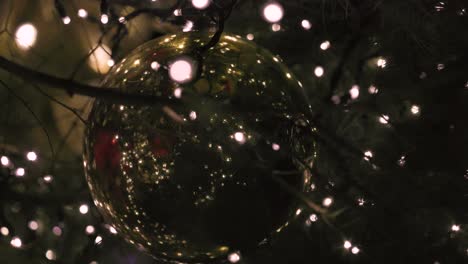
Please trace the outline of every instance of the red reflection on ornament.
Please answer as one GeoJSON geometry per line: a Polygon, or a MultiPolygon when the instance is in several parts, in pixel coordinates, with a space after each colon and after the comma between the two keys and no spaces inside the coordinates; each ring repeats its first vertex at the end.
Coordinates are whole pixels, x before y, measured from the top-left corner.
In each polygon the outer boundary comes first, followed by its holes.
{"type": "Polygon", "coordinates": [[[151,146],[151,150],[154,156],[158,158],[161,158],[166,157],[172,153],[170,153],[171,151],[170,150],[173,144],[172,145],[172,140],[167,136],[160,134],[153,134],[150,139],[151,146]]]}
{"type": "Polygon", "coordinates": [[[97,169],[102,172],[107,174],[110,176],[116,174],[120,169],[120,165],[121,153],[120,148],[118,144],[118,138],[115,132],[110,131],[105,129],[97,129],[95,136],[96,138],[94,146],[94,157],[97,169]]]}

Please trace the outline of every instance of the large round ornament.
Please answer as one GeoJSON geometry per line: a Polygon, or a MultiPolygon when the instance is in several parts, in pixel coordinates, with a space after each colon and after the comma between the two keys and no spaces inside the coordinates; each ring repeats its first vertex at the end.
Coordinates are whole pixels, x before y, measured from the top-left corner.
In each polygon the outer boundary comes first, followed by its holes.
{"type": "Polygon", "coordinates": [[[106,220],[126,240],[156,257],[186,262],[205,262],[223,257],[233,250],[253,249],[284,227],[293,216],[299,204],[293,193],[308,191],[310,173],[307,169],[312,160],[314,152],[310,126],[306,117],[309,110],[301,84],[277,57],[256,45],[237,36],[224,34],[213,48],[200,52],[211,37],[208,33],[182,33],[153,40],[136,49],[112,69],[104,82],[104,86],[116,88],[128,93],[136,93],[177,101],[166,105],[123,105],[101,100],[95,100],[86,131],[84,156],[86,176],[95,203],[106,220]]]}

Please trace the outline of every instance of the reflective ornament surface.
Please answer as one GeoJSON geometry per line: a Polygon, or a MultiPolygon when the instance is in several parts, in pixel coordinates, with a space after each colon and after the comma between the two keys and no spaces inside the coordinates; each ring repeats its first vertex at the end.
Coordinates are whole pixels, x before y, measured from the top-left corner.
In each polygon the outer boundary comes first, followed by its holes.
{"type": "Polygon", "coordinates": [[[207,33],[182,33],[150,41],[134,51],[112,69],[103,86],[114,87],[128,93],[136,93],[168,99],[173,98],[177,103],[164,105],[123,105],[97,99],[90,114],[86,131],[84,160],[86,176],[95,203],[106,220],[124,239],[158,258],[188,262],[204,262],[225,257],[232,250],[252,249],[288,224],[298,206],[297,198],[284,188],[285,184],[299,192],[307,192],[310,184],[310,173],[306,168],[313,161],[314,151],[310,125],[304,115],[310,110],[299,82],[278,58],[251,42],[232,35],[224,34],[216,46],[201,54],[197,51],[212,37],[207,33]]]}

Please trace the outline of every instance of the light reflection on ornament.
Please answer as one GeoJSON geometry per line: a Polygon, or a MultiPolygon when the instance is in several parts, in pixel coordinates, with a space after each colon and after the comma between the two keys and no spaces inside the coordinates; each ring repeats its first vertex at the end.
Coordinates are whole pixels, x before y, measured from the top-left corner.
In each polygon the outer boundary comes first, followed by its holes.
{"type": "Polygon", "coordinates": [[[284,13],[282,6],[279,3],[273,2],[264,6],[263,11],[263,15],[264,19],[271,23],[275,23],[280,21],[283,17],[284,13]]]}
{"type": "Polygon", "coordinates": [[[102,44],[98,47],[97,47],[89,57],[88,64],[95,72],[100,73],[106,73],[108,72],[110,68],[109,64],[109,60],[111,60],[110,49],[109,47],[103,44],[102,44]]]}
{"type": "Polygon", "coordinates": [[[20,26],[17,30],[15,34],[15,40],[17,44],[20,48],[25,49],[25,50],[30,48],[35,44],[37,37],[37,29],[32,24],[28,23],[29,24],[24,24],[20,26]]]}

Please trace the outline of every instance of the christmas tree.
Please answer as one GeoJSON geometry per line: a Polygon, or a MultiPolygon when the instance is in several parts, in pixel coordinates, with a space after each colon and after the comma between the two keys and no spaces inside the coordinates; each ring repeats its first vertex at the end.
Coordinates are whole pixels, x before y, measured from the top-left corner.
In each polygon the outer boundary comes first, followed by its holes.
{"type": "Polygon", "coordinates": [[[460,0],[441,1],[423,0],[376,1],[368,0],[264,0],[260,1],[232,0],[7,0],[0,2],[0,250],[0,263],[245,263],[468,263],[468,124],[468,69],[467,2],[460,0]]]}

